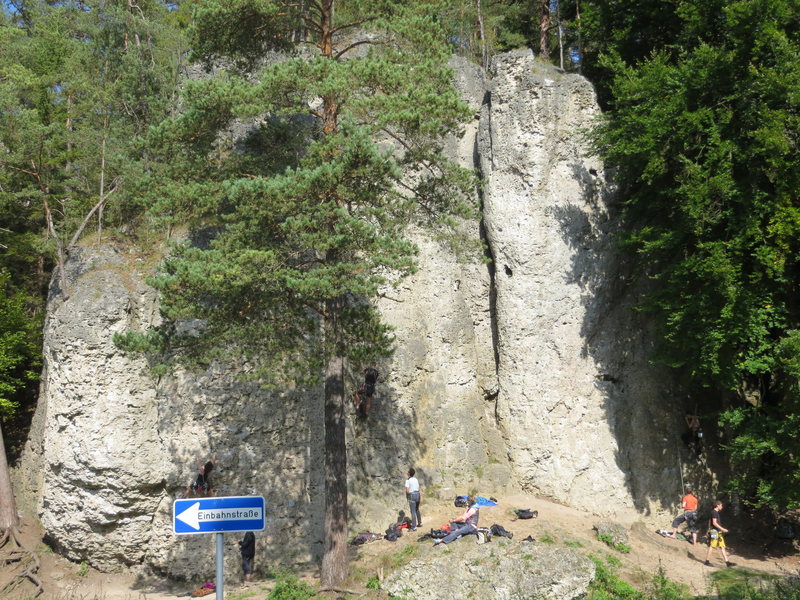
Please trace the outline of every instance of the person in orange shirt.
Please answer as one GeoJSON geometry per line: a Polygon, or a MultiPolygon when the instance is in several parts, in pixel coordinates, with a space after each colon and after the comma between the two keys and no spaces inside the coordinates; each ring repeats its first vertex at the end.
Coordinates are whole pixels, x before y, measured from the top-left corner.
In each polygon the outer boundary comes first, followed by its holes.
{"type": "Polygon", "coordinates": [[[678,516],[673,520],[672,527],[673,529],[671,533],[667,534],[667,537],[676,537],[677,529],[681,523],[686,522],[692,537],[691,544],[697,544],[697,516],[698,500],[694,494],[693,488],[689,487],[686,490],[686,495],[682,498],[681,503],[684,513],[678,516]]]}

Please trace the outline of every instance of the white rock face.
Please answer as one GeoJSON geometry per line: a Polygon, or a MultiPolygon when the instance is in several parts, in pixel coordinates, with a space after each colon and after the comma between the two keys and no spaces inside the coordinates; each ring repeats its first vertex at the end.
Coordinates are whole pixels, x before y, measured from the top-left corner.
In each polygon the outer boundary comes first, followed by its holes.
{"type": "Polygon", "coordinates": [[[449,553],[442,547],[429,548],[422,558],[416,559],[391,574],[381,587],[395,597],[408,597],[420,600],[458,600],[462,598],[473,598],[503,600],[570,600],[584,597],[595,575],[596,567],[591,560],[572,549],[551,547],[537,544],[500,545],[491,542],[487,545],[476,545],[474,536],[466,536],[455,542],[449,553]]]}
{"type": "MultiPolygon", "coordinates": [[[[214,536],[175,537],[172,532],[172,503],[196,476],[195,459],[206,460],[211,452],[218,452],[217,468],[211,478],[219,495],[262,495],[267,499],[269,518],[266,531],[259,535],[262,548],[287,547],[282,553],[288,561],[310,560],[317,552],[316,537],[321,521],[320,472],[321,448],[312,441],[321,437],[321,397],[317,389],[306,394],[271,393],[237,379],[244,367],[233,370],[220,367],[196,374],[179,371],[157,379],[141,357],[123,355],[113,343],[113,333],[158,323],[156,293],[145,284],[135,258],[107,247],[85,248],[73,254],[68,272],[70,298],[65,302],[54,289],[45,329],[45,368],[36,425],[23,466],[28,473],[42,473],[34,485],[40,497],[40,517],[50,539],[69,559],[88,560],[99,568],[111,569],[121,564],[141,564],[180,577],[214,574],[214,536]],[[288,544],[287,533],[310,541],[306,544],[288,544]]],[[[237,536],[226,536],[233,569],[237,536]]]]}
{"type": "Polygon", "coordinates": [[[670,451],[664,432],[672,428],[676,414],[669,410],[671,393],[664,386],[664,374],[648,366],[646,340],[624,294],[624,274],[611,242],[616,222],[609,208],[602,164],[590,156],[581,132],[587,129],[599,112],[592,86],[584,79],[536,62],[530,51],[515,51],[495,58],[489,100],[483,107],[479,145],[480,164],[484,180],[484,219],[494,264],[499,392],[496,409],[517,482],[526,488],[575,506],[607,515],[622,507],[650,508],[651,499],[659,498],[663,484],[657,481],[666,465],[651,466],[670,451]]]}
{"type": "MultiPolygon", "coordinates": [[[[393,357],[377,367],[382,372],[369,421],[363,423],[349,416],[348,435],[351,527],[382,532],[405,506],[403,484],[407,467],[416,466],[423,487],[438,486],[449,496],[476,488],[487,496],[504,488],[520,488],[605,515],[627,506],[647,511],[672,502],[678,478],[673,430],[677,419],[667,378],[647,365],[647,335],[631,313],[623,267],[611,248],[615,218],[607,200],[602,165],[586,156],[580,133],[598,112],[592,88],[585,80],[536,63],[530,53],[516,52],[496,58],[489,83],[476,67],[457,62],[459,85],[477,117],[449,150],[468,167],[479,161],[484,180],[484,222],[470,225],[475,237],[484,232],[494,264],[461,264],[436,244],[420,240],[420,270],[378,302],[385,319],[396,328],[397,348],[393,357]]],[[[45,362],[41,399],[18,479],[38,500],[40,516],[50,539],[66,556],[104,568],[136,564],[180,578],[212,576],[214,536],[173,536],[172,505],[196,474],[194,461],[219,453],[213,479],[219,495],[263,495],[267,502],[267,531],[257,536],[259,564],[303,562],[320,556],[322,535],[322,395],[320,389],[268,391],[240,380],[248,365],[219,366],[201,373],[174,372],[157,379],[141,357],[124,355],[113,345],[113,333],[151,326],[159,321],[156,293],[144,283],[148,270],[129,252],[102,245],[74,252],[69,264],[69,301],[53,290],[45,330],[45,362]]],[[[226,536],[229,572],[238,574],[236,534],[226,536]]]]}

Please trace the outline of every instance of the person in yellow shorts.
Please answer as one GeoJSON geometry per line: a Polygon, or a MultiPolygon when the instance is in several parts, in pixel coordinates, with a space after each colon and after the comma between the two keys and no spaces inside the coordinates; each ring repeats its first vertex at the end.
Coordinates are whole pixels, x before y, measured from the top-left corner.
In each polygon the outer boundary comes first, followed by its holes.
{"type": "Polygon", "coordinates": [[[713,550],[719,547],[723,559],[728,567],[735,566],[728,559],[723,533],[727,534],[730,531],[721,524],[721,518],[720,513],[724,507],[722,501],[716,500],[714,504],[710,521],[709,536],[709,545],[705,562],[705,566],[711,566],[710,558],[713,550]]]}

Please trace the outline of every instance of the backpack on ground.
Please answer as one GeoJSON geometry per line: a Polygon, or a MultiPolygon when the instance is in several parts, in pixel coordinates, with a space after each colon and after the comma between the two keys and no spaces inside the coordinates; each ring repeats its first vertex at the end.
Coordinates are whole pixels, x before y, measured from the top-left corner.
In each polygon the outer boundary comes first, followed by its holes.
{"type": "Polygon", "coordinates": [[[538,511],[533,511],[529,509],[515,509],[514,511],[518,519],[530,519],[538,517],[538,511]]]}
{"type": "Polygon", "coordinates": [[[402,531],[393,525],[385,531],[384,539],[391,542],[395,542],[402,535],[402,531]]]}
{"type": "Polygon", "coordinates": [[[360,533],[356,534],[351,543],[354,545],[361,545],[382,538],[384,534],[365,532],[360,533]]]}
{"type": "Polygon", "coordinates": [[[505,528],[498,524],[493,524],[490,528],[491,534],[500,537],[505,537],[509,539],[513,539],[513,533],[507,531],[505,528]]]}
{"type": "Polygon", "coordinates": [[[440,539],[446,537],[450,532],[446,530],[442,529],[431,529],[429,534],[431,538],[436,539],[440,539]]]}

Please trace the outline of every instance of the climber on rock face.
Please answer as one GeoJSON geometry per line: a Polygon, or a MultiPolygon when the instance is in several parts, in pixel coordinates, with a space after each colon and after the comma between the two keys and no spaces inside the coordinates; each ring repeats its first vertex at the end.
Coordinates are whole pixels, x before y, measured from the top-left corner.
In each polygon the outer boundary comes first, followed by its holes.
{"type": "Polygon", "coordinates": [[[373,366],[369,366],[361,371],[365,378],[364,382],[356,391],[354,395],[354,404],[357,414],[363,418],[366,418],[371,408],[372,397],[375,391],[375,386],[379,376],[379,372],[373,366]]]}
{"type": "Polygon", "coordinates": [[[212,486],[210,478],[210,474],[214,468],[217,458],[216,453],[211,456],[209,460],[204,464],[198,459],[195,460],[198,473],[196,478],[185,491],[184,496],[187,497],[191,495],[213,496],[215,491],[212,486]]]}
{"type": "Polygon", "coordinates": [[[681,435],[681,439],[694,454],[696,458],[700,458],[703,452],[702,443],[703,434],[700,425],[699,419],[695,413],[688,410],[685,416],[685,421],[687,428],[685,432],[681,435]]]}

